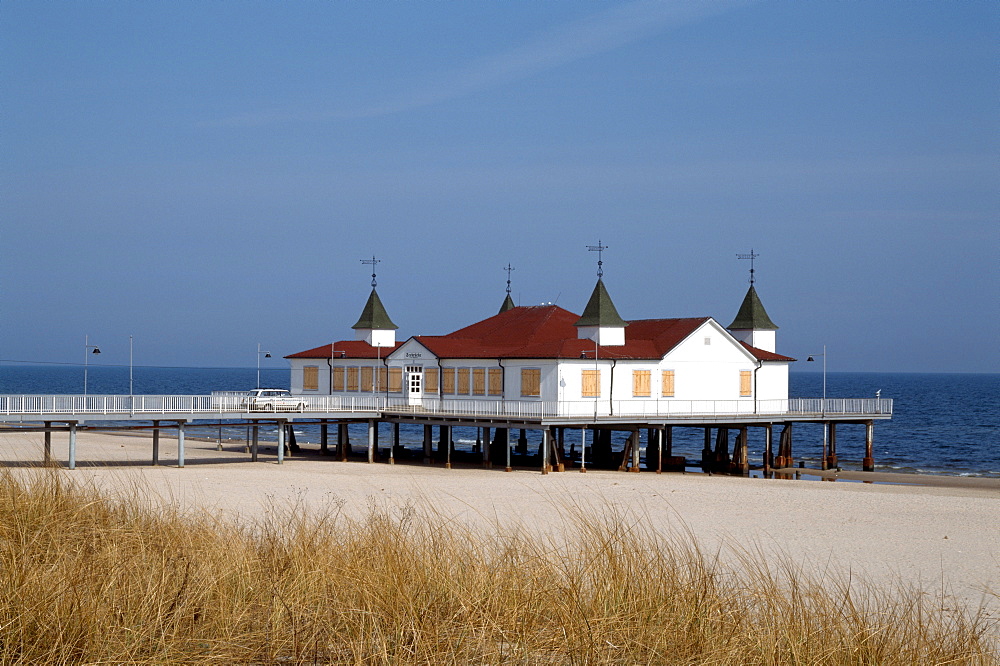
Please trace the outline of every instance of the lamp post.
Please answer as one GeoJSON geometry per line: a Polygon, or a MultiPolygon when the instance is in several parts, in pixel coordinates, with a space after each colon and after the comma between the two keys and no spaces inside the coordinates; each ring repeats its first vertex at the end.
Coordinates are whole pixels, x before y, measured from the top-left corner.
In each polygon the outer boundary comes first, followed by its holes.
{"type": "Polygon", "coordinates": [[[91,353],[96,354],[100,354],[101,352],[99,348],[95,345],[89,345],[89,335],[85,335],[85,355],[84,388],[84,396],[86,396],[88,391],[88,374],[89,356],[91,353]]]}
{"type": "Polygon", "coordinates": [[[260,381],[260,359],[262,354],[266,358],[271,358],[271,353],[268,351],[262,351],[260,342],[257,346],[257,383],[256,388],[261,388],[260,381]]]}
{"type": "MultiPolygon", "coordinates": [[[[807,362],[815,362],[815,356],[823,356],[823,393],[821,409],[822,416],[825,417],[826,390],[826,346],[823,344],[823,353],[808,356],[807,362]]],[[[822,470],[828,469],[828,451],[829,423],[823,420],[823,447],[821,465],[822,470]]]]}
{"type": "Polygon", "coordinates": [[[133,396],[134,391],[133,390],[133,337],[131,334],[129,337],[129,393],[130,397],[133,396]]]}

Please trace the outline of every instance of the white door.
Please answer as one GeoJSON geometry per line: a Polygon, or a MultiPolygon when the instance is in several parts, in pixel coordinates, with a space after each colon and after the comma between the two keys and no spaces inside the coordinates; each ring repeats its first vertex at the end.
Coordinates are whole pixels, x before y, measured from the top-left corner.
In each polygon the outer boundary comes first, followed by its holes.
{"type": "Polygon", "coordinates": [[[413,405],[420,405],[422,402],[423,370],[422,366],[406,366],[405,388],[408,399],[408,404],[413,405]]]}

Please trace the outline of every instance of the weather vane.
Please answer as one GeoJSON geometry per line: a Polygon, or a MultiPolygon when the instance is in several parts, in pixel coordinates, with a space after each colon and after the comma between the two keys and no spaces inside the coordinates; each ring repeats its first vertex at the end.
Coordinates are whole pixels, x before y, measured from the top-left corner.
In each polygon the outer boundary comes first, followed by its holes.
{"type": "Polygon", "coordinates": [[[511,290],[511,284],[510,273],[516,269],[509,264],[508,262],[508,266],[503,269],[507,272],[507,283],[506,292],[509,297],[511,290]]]}
{"type": "Polygon", "coordinates": [[[600,240],[596,246],[587,246],[589,251],[594,251],[598,252],[599,257],[598,264],[598,268],[597,275],[599,279],[603,277],[603,263],[602,259],[604,250],[608,249],[608,246],[604,246],[600,240]]]}
{"type": "Polygon", "coordinates": [[[752,248],[750,254],[737,254],[737,258],[742,260],[749,259],[751,263],[750,273],[750,277],[749,281],[752,287],[755,282],[755,275],[754,262],[755,258],[761,256],[755,253],[752,248]]]}
{"type": "Polygon", "coordinates": [[[375,266],[381,261],[374,256],[370,259],[364,259],[360,262],[365,265],[371,265],[373,270],[372,277],[371,285],[374,289],[377,285],[376,278],[375,266]]]}

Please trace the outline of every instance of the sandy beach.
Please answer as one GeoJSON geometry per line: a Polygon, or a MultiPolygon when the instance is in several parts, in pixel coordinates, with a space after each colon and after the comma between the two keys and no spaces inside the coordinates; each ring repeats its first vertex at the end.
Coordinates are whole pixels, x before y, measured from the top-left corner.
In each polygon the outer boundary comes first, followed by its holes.
{"type": "MultiPolygon", "coordinates": [[[[966,605],[986,605],[991,616],[1000,618],[1000,479],[919,478],[923,485],[896,483],[898,475],[841,474],[837,482],[676,474],[573,471],[543,475],[533,470],[504,471],[469,467],[448,469],[435,465],[340,462],[311,453],[289,457],[277,466],[273,444],[263,446],[259,462],[251,463],[241,443],[226,443],[220,452],[214,442],[186,440],[186,468],[176,468],[176,439],[161,437],[161,466],[150,466],[151,437],[82,431],[78,439],[78,470],[62,472],[69,478],[97,484],[113,493],[140,487],[185,510],[210,512],[235,519],[250,519],[275,506],[342,511],[361,516],[374,505],[398,512],[410,506],[483,527],[515,525],[554,536],[574,526],[565,516],[576,508],[589,513],[608,512],[664,532],[688,530],[705,549],[732,552],[732,547],[762,551],[775,561],[784,556],[819,575],[839,576],[849,572],[855,578],[919,585],[929,595],[945,592],[966,605]],[[861,483],[844,478],[871,478],[879,483],[861,483]]],[[[42,433],[1,433],[0,465],[27,475],[42,460],[42,433]]],[[[67,451],[66,434],[53,435],[53,457],[65,466],[67,451]]]]}

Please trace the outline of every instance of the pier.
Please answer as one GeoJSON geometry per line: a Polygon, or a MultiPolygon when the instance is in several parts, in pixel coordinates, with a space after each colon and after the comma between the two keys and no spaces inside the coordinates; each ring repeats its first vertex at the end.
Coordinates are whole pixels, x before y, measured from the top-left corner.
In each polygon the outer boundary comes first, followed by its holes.
{"type": "Polygon", "coordinates": [[[68,468],[76,469],[78,428],[151,428],[153,435],[152,465],[159,464],[158,447],[161,430],[174,431],[178,446],[177,467],[184,467],[184,435],[189,424],[246,425],[253,433],[248,445],[253,462],[258,460],[258,430],[261,425],[278,426],[277,463],[282,464],[289,443],[285,426],[313,422],[321,427],[321,450],[345,461],[349,447],[347,424],[367,423],[367,461],[394,463],[398,454],[411,455],[399,442],[399,424],[419,425],[424,428],[422,457],[425,463],[433,460],[434,428],[438,429],[438,452],[443,451],[444,465],[451,466],[451,428],[476,428],[483,466],[512,469],[512,457],[527,454],[526,430],[541,433],[537,468],[544,474],[576,465],[581,472],[592,466],[640,472],[640,432],[646,432],[646,469],[657,472],[683,469],[686,460],[672,455],[673,428],[696,428],[704,431],[703,470],[746,475],[752,465],[747,453],[751,431],[762,432],[765,445],[760,467],[766,472],[794,468],[793,426],[798,423],[823,424],[821,469],[836,469],[838,462],[836,444],[838,426],[852,425],[865,427],[864,471],[873,471],[874,422],[892,418],[892,399],[816,399],[693,401],[496,401],[451,399],[425,400],[417,406],[404,399],[384,396],[303,396],[296,411],[248,409],[237,395],[0,395],[0,432],[44,432],[43,463],[50,463],[53,432],[68,436],[68,468]],[[581,435],[581,459],[576,463],[564,448],[565,433],[578,430],[581,435]],[[385,455],[379,447],[379,425],[390,425],[391,443],[385,455]],[[612,451],[612,432],[629,433],[622,451],[612,451]],[[335,450],[330,452],[329,427],[336,427],[335,450]]]}

